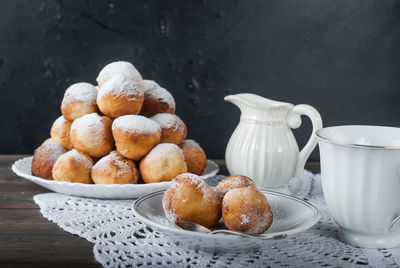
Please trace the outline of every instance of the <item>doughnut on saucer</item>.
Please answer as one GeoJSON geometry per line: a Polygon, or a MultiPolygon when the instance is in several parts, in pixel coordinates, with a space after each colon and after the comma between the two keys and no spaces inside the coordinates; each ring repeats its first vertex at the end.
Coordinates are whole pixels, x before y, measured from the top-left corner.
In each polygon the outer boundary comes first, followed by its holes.
{"type": "Polygon", "coordinates": [[[212,188],[196,175],[189,173],[185,173],[178,176],[172,181],[172,185],[165,193],[162,199],[162,203],[167,219],[172,222],[187,221],[194,222],[206,227],[211,227],[217,223],[221,216],[221,201],[217,194],[212,189],[212,188]]]}
{"type": "Polygon", "coordinates": [[[45,179],[52,180],[53,178],[52,173],[52,169],[54,164],[61,155],[67,152],[67,151],[63,146],[56,142],[52,139],[47,139],[34,151],[32,163],[32,174],[38,177],[45,179]]]}
{"type": "Polygon", "coordinates": [[[229,190],[237,188],[247,187],[249,186],[256,187],[254,181],[250,178],[246,176],[242,175],[233,175],[224,179],[219,182],[215,189],[216,192],[222,199],[224,196],[229,190]]]}
{"type": "Polygon", "coordinates": [[[173,97],[169,92],[169,91],[161,87],[158,87],[147,90],[144,95],[144,100],[142,109],[140,113],[147,117],[151,117],[159,113],[171,113],[171,114],[175,113],[175,101],[173,97]]]}
{"type": "Polygon", "coordinates": [[[160,142],[161,134],[160,126],[152,120],[143,116],[137,115],[126,115],[116,118],[112,125],[112,133],[115,140],[115,144],[118,152],[128,158],[135,160],[139,160],[149,152],[155,146],[160,142]]]}
{"type": "Polygon", "coordinates": [[[137,82],[136,81],[122,75],[117,74],[105,82],[99,89],[97,97],[97,103],[99,108],[102,113],[113,118],[128,114],[138,114],[142,107],[144,98],[143,89],[142,85],[137,82]]]}
{"type": "Polygon", "coordinates": [[[70,136],[71,122],[65,119],[65,117],[61,115],[61,116],[56,119],[53,124],[51,128],[50,135],[52,139],[60,144],[68,150],[72,150],[73,146],[70,140],[70,136]]]}
{"type": "Polygon", "coordinates": [[[182,142],[179,146],[183,151],[185,156],[185,160],[187,164],[188,170],[188,172],[193,173],[198,175],[202,175],[207,164],[207,158],[205,153],[198,143],[191,139],[187,139],[182,142]]]}
{"type": "Polygon", "coordinates": [[[99,87],[101,88],[104,84],[106,82],[114,76],[117,75],[122,75],[137,82],[141,87],[143,90],[143,81],[142,77],[138,71],[134,66],[134,65],[129,62],[123,61],[118,61],[107,64],[104,68],[103,66],[103,68],[96,79],[97,82],[99,87]]]}
{"type": "Polygon", "coordinates": [[[139,174],[134,162],[134,161],[126,158],[116,151],[112,151],[107,155],[100,159],[93,167],[91,171],[91,175],[92,179],[95,184],[135,184],[138,182],[139,174]]]}
{"type": "Polygon", "coordinates": [[[86,114],[97,112],[97,106],[96,101],[97,95],[97,91],[94,86],[88,83],[83,82],[71,85],[66,91],[63,99],[61,105],[61,112],[64,117],[71,122],[80,117],[86,114]]]}
{"type": "Polygon", "coordinates": [[[56,162],[53,167],[53,179],[59,181],[75,182],[88,184],[92,183],[91,176],[91,169],[93,165],[93,161],[91,157],[74,149],[67,152],[60,156],[56,162]]]}
{"type": "Polygon", "coordinates": [[[187,172],[187,168],[182,150],[176,145],[171,143],[160,143],[151,150],[140,162],[139,167],[142,178],[145,183],[151,183],[165,181],[169,181],[178,175],[187,172]]]}
{"type": "Polygon", "coordinates": [[[179,117],[174,114],[164,113],[159,113],[150,118],[159,124],[161,128],[161,143],[170,143],[179,144],[186,138],[187,134],[187,128],[183,121],[179,117]]]}
{"type": "Polygon", "coordinates": [[[96,158],[101,157],[108,154],[114,147],[114,141],[111,130],[112,120],[105,116],[101,116],[96,113],[92,113],[83,116],[77,119],[73,122],[71,127],[70,138],[71,142],[76,149],[91,156],[96,158]]]}
{"type": "Polygon", "coordinates": [[[273,219],[273,213],[265,195],[252,186],[232,189],[227,192],[223,198],[222,203],[222,215],[224,222],[228,229],[249,234],[259,234],[264,232],[271,226],[273,219]]]}

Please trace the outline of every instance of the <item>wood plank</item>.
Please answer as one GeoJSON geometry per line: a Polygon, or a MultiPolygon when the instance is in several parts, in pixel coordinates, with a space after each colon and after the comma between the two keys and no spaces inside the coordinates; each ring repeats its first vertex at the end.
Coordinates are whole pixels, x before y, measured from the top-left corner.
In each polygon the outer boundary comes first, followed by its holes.
{"type": "Polygon", "coordinates": [[[12,181],[17,178],[19,182],[26,181],[14,174],[11,169],[11,165],[18,159],[25,157],[27,155],[0,155],[0,183],[4,182],[8,182],[12,181]]]}
{"type": "Polygon", "coordinates": [[[14,174],[11,169],[11,166],[14,161],[21,158],[26,155],[0,155],[0,188],[2,189],[0,193],[0,208],[39,208],[33,201],[33,196],[40,193],[49,192],[46,189],[14,174]]]}
{"type": "Polygon", "coordinates": [[[39,209],[6,209],[2,208],[4,209],[0,209],[0,235],[45,235],[49,236],[60,235],[71,235],[58,227],[58,225],[50,221],[43,217],[39,209]]]}
{"type": "Polygon", "coordinates": [[[84,268],[88,267],[89,268],[98,267],[102,267],[99,263],[95,262],[96,263],[62,263],[58,262],[50,263],[34,263],[30,262],[26,263],[19,263],[21,262],[9,264],[11,263],[2,263],[0,259],[0,267],[24,268],[55,268],[53,267],[62,268],[71,268],[72,265],[75,268],[80,268],[80,267],[84,268]]]}
{"type": "Polygon", "coordinates": [[[0,157],[0,165],[3,165],[3,163],[12,163],[17,160],[24,157],[31,156],[27,154],[1,154],[0,157]]]}
{"type": "Polygon", "coordinates": [[[0,183],[1,192],[0,195],[0,208],[39,208],[33,201],[33,196],[42,193],[49,191],[39,186],[28,181],[24,180],[24,183],[16,183],[17,179],[14,180],[7,183],[0,183]]]}
{"type": "Polygon", "coordinates": [[[29,266],[44,267],[53,267],[63,265],[65,267],[74,265],[80,267],[101,267],[101,265],[95,261],[92,250],[93,244],[83,239],[76,236],[67,236],[61,235],[57,236],[39,235],[0,235],[0,250],[1,254],[0,259],[0,266],[17,267],[29,266]]]}

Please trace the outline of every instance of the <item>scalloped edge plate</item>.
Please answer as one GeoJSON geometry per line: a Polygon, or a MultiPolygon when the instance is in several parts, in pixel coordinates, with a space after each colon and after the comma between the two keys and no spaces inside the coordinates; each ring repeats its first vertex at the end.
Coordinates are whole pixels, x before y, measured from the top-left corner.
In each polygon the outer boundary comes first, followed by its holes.
{"type": "MultiPolygon", "coordinates": [[[[31,156],[16,160],[12,166],[12,171],[19,176],[26,179],[47,189],[61,194],[92,198],[109,199],[135,199],[152,192],[169,188],[171,182],[166,182],[143,184],[89,184],[65,182],[60,181],[48,180],[32,175],[31,168],[33,156],[31,156]]],[[[206,179],[214,176],[219,172],[219,168],[217,164],[211,160],[207,160],[207,165],[202,176],[199,178],[206,179]]]]}

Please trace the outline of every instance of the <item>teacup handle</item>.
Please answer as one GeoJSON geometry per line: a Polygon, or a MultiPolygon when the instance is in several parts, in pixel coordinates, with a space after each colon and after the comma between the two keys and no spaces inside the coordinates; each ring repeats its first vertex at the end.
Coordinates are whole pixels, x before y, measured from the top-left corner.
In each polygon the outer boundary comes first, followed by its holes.
{"type": "Polygon", "coordinates": [[[300,179],[302,178],[303,174],[303,170],[306,162],[311,153],[317,144],[317,139],[315,133],[317,130],[321,129],[323,125],[321,117],[319,113],[316,109],[309,105],[304,104],[300,104],[295,106],[289,114],[287,120],[289,127],[294,129],[299,128],[302,122],[301,119],[301,115],[305,115],[309,117],[312,123],[313,128],[311,136],[306,144],[303,149],[299,152],[296,166],[295,171],[295,176],[300,179]]]}

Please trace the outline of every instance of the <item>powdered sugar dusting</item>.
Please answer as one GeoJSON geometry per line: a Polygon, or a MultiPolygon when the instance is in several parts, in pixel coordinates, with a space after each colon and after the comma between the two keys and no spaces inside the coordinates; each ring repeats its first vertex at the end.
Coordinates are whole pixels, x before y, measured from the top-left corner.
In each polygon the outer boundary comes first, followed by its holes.
{"type": "Polygon", "coordinates": [[[143,88],[144,92],[149,91],[147,90],[153,89],[159,87],[160,87],[155,81],[151,80],[143,80],[143,86],[144,86],[143,88]]]}
{"type": "Polygon", "coordinates": [[[150,118],[158,123],[161,127],[163,129],[172,129],[170,130],[175,131],[180,127],[178,126],[183,125],[183,123],[181,119],[177,116],[175,114],[165,113],[159,113],[150,118]]]}
{"type": "Polygon", "coordinates": [[[67,158],[71,157],[75,159],[78,162],[84,165],[85,168],[89,170],[91,169],[93,165],[91,161],[84,155],[75,149],[73,149],[69,151],[61,156],[60,155],[60,159],[63,158],[67,158]]]}
{"type": "Polygon", "coordinates": [[[91,137],[96,138],[104,135],[105,127],[104,123],[101,116],[96,113],[90,113],[92,114],[87,114],[74,120],[71,126],[71,131],[78,131],[81,129],[88,129],[90,132],[91,137]]]}
{"type": "Polygon", "coordinates": [[[185,146],[197,148],[201,148],[200,146],[195,140],[191,139],[187,139],[185,140],[181,143],[185,145],[185,146]]]}
{"type": "Polygon", "coordinates": [[[161,143],[157,145],[147,154],[146,159],[148,161],[152,161],[153,158],[160,158],[172,156],[172,157],[176,155],[177,154],[183,154],[182,150],[176,145],[171,143],[161,143]]]}
{"type": "Polygon", "coordinates": [[[241,223],[242,224],[246,224],[250,222],[250,220],[248,216],[249,215],[243,214],[240,215],[241,223]]]}
{"type": "MultiPolygon", "coordinates": [[[[219,198],[213,198],[216,194],[210,186],[203,180],[195,174],[189,173],[184,173],[179,175],[171,181],[171,185],[168,191],[175,188],[173,199],[178,200],[183,203],[188,202],[191,196],[186,196],[186,198],[182,196],[182,192],[178,188],[184,183],[188,183],[192,185],[198,192],[202,193],[204,201],[219,202],[219,198]],[[184,178],[184,182],[180,181],[184,178]]],[[[171,222],[175,222],[178,217],[173,210],[173,207],[167,210],[167,203],[165,199],[165,194],[162,201],[163,208],[167,219],[171,222]]],[[[202,202],[197,205],[202,206],[202,202]]]]}
{"type": "Polygon", "coordinates": [[[57,118],[54,122],[52,126],[52,128],[57,129],[61,129],[63,128],[66,121],[67,121],[63,115],[61,115],[61,116],[57,118]]]}
{"type": "Polygon", "coordinates": [[[238,188],[228,191],[225,195],[223,199],[223,206],[232,202],[238,199],[243,200],[241,203],[243,207],[241,209],[239,217],[240,217],[240,225],[247,225],[248,231],[245,233],[257,234],[262,232],[273,216],[271,210],[265,211],[261,209],[263,202],[269,202],[261,196],[254,199],[249,199],[248,193],[249,187],[243,188],[238,188]],[[248,201],[254,203],[254,205],[244,204],[248,201]]]}
{"type": "Polygon", "coordinates": [[[112,129],[115,130],[116,128],[121,129],[125,131],[133,133],[146,134],[155,133],[161,131],[160,126],[154,121],[150,119],[140,115],[125,115],[115,119],[112,125],[112,129]]]}
{"type": "Polygon", "coordinates": [[[63,105],[74,102],[79,101],[89,104],[96,104],[97,92],[97,91],[94,86],[90,84],[85,82],[80,82],[82,83],[77,83],[70,86],[66,91],[63,98],[62,105],[63,105]]]}
{"type": "Polygon", "coordinates": [[[226,179],[220,182],[220,184],[222,187],[227,184],[231,185],[232,186],[242,186],[255,185],[254,181],[249,178],[245,176],[239,175],[234,176],[228,177],[228,179],[226,179]]]}
{"type": "Polygon", "coordinates": [[[268,211],[262,215],[261,214],[258,218],[258,223],[254,229],[254,233],[261,233],[266,225],[270,222],[272,221],[272,219],[273,215],[271,210],[269,211],[268,211]]]}
{"type": "Polygon", "coordinates": [[[42,152],[41,157],[43,157],[47,160],[52,162],[53,163],[63,154],[67,152],[67,151],[63,146],[49,138],[45,141],[42,144],[38,149],[39,150],[42,152]]]}
{"type": "Polygon", "coordinates": [[[115,165],[118,167],[117,170],[117,175],[122,176],[131,172],[131,169],[129,165],[124,161],[124,157],[121,155],[116,151],[113,151],[109,153],[111,154],[105,156],[98,161],[95,165],[96,169],[101,172],[105,170],[111,165],[115,165]]]}
{"type": "Polygon", "coordinates": [[[96,80],[102,88],[103,84],[114,76],[119,74],[127,77],[138,82],[138,83],[142,83],[142,77],[136,68],[130,62],[122,61],[118,61],[107,64],[102,70],[101,70],[96,80]]]}
{"type": "MultiPolygon", "coordinates": [[[[213,195],[215,195],[215,193],[211,187],[203,180],[198,176],[196,174],[188,173],[184,173],[179,175],[179,177],[181,177],[185,178],[187,182],[196,187],[196,189],[200,191],[206,199],[213,195]]],[[[171,188],[172,187],[177,187],[180,183],[178,182],[174,179],[172,182],[171,188]]]]}
{"type": "Polygon", "coordinates": [[[158,100],[159,102],[163,102],[168,104],[169,107],[173,107],[174,111],[175,109],[175,101],[170,92],[165,89],[161,87],[157,87],[146,91],[145,94],[145,99],[148,98],[150,98],[158,100]]]}
{"type": "Polygon", "coordinates": [[[144,97],[144,93],[140,84],[130,78],[123,75],[117,74],[110,79],[106,82],[102,86],[99,90],[97,98],[99,101],[104,95],[109,94],[113,95],[115,97],[123,96],[133,100],[144,97]]]}
{"type": "Polygon", "coordinates": [[[218,193],[220,197],[223,197],[229,190],[237,188],[251,186],[255,186],[255,182],[248,177],[243,175],[231,175],[233,176],[228,177],[223,180],[219,182],[216,188],[216,192],[218,193]]]}
{"type": "Polygon", "coordinates": [[[173,209],[169,210],[167,207],[167,203],[164,199],[163,197],[162,202],[162,204],[165,215],[168,221],[173,223],[176,222],[177,218],[177,215],[171,210],[173,209]]]}

